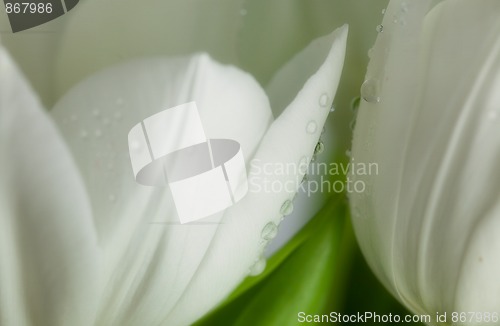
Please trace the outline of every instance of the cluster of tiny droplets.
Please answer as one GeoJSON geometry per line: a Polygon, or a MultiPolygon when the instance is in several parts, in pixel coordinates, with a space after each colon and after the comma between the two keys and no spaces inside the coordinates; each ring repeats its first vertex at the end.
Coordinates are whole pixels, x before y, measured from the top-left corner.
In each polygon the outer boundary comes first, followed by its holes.
{"type": "MultiPolygon", "coordinates": [[[[104,128],[97,128],[89,132],[88,128],[81,128],[78,133],[80,140],[87,141],[92,138],[96,139],[100,139],[105,135],[103,130],[107,130],[113,122],[118,122],[123,118],[122,112],[119,111],[120,107],[123,106],[124,102],[123,98],[117,97],[114,102],[114,106],[118,109],[112,114],[111,118],[105,117],[99,108],[94,108],[90,110],[91,117],[95,120],[100,121],[104,128]]],[[[79,117],[75,114],[73,114],[68,118],[63,119],[63,124],[67,125],[70,123],[74,124],[79,122],[79,117]]],[[[109,161],[108,163],[104,165],[110,173],[114,169],[114,165],[113,161],[109,161]]],[[[117,197],[113,194],[109,194],[107,199],[111,202],[115,202],[117,197]]],[[[116,155],[112,152],[109,152],[109,156],[112,158],[116,155]]],[[[103,158],[97,154],[97,161],[103,158]]]]}
{"type": "MultiPolygon", "coordinates": [[[[265,225],[261,232],[261,236],[262,244],[261,253],[250,268],[249,273],[250,276],[256,276],[261,274],[265,270],[266,264],[266,260],[262,255],[262,253],[269,242],[277,236],[278,230],[278,224],[272,221],[265,225]]],[[[294,209],[293,201],[295,197],[285,200],[282,204],[279,210],[280,220],[282,221],[284,217],[291,214],[294,209]]],[[[332,103],[331,104],[327,93],[323,93],[319,99],[319,106],[322,108],[328,108],[329,112],[334,112],[335,108],[332,103]]],[[[310,161],[315,161],[317,155],[323,153],[325,146],[321,139],[320,139],[316,145],[310,161]]],[[[311,119],[306,126],[306,133],[313,135],[317,133],[317,123],[311,119]]],[[[309,163],[307,156],[303,156],[299,162],[299,167],[307,166],[309,163]]],[[[307,171],[300,171],[304,173],[302,183],[307,181],[307,171]]],[[[325,133],[323,128],[321,133],[325,133]]]]}

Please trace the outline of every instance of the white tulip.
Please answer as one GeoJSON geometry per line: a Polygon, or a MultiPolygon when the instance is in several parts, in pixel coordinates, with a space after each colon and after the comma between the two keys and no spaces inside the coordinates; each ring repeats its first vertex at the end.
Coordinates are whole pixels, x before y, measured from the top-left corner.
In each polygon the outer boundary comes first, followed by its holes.
{"type": "MultiPolygon", "coordinates": [[[[198,52],[207,52],[216,61],[234,65],[251,74],[264,88],[268,94],[274,117],[278,116],[290,101],[268,88],[273,76],[280,67],[318,35],[326,34],[340,24],[348,23],[351,27],[349,49],[343,81],[335,103],[338,108],[347,107],[365,70],[366,52],[376,33],[373,28],[387,0],[352,1],[325,1],[301,3],[287,0],[236,2],[232,0],[204,0],[200,1],[170,0],[163,1],[149,0],[138,1],[130,0],[110,1],[89,0],[81,2],[68,14],[26,32],[12,34],[2,33],[4,44],[39,96],[48,110],[69,89],[84,78],[114,64],[136,58],[162,55],[169,56],[189,55],[198,52]]],[[[277,237],[267,249],[268,256],[281,247],[326,203],[330,194],[326,192],[309,196],[301,192],[296,198],[294,211],[284,222],[277,237]]],[[[323,163],[332,158],[335,152],[346,147],[350,139],[349,122],[351,118],[350,110],[340,110],[335,111],[335,119],[329,119],[322,137],[326,151],[318,157],[318,163],[323,163]]],[[[299,90],[301,85],[294,86],[295,78],[291,78],[289,87],[280,87],[294,93],[299,90]]],[[[0,14],[0,30],[9,30],[7,17],[0,14]]]]}
{"type": "MultiPolygon", "coordinates": [[[[356,162],[379,164],[378,175],[357,175],[356,179],[367,183],[367,192],[354,194],[350,198],[355,230],[362,249],[371,267],[386,287],[414,313],[431,314],[447,312],[451,324],[451,312],[475,312],[484,315],[500,312],[500,196],[500,56],[500,2],[496,0],[467,1],[463,0],[447,0],[435,5],[436,1],[424,0],[413,1],[393,0],[387,9],[372,56],[361,92],[365,99],[360,106],[353,140],[352,159],[356,162]]],[[[474,325],[479,319],[466,322],[474,325]]]]}
{"type": "MultiPolygon", "coordinates": [[[[278,226],[283,215],[282,205],[293,199],[296,189],[270,193],[250,191],[239,203],[210,219],[212,223],[180,225],[176,223],[174,206],[166,188],[155,189],[138,185],[132,176],[127,146],[127,133],[133,125],[152,114],[173,106],[194,100],[198,103],[207,138],[232,138],[241,144],[248,166],[251,159],[261,162],[275,164],[299,163],[311,157],[326,119],[339,82],[345,53],[347,27],[315,41],[280,70],[271,82],[288,105],[274,123],[267,95],[251,76],[234,67],[219,64],[205,54],[179,58],[141,59],[113,67],[93,75],[68,92],[48,115],[4,48],[0,47],[0,111],[1,121],[0,238],[0,316],[2,325],[188,325],[215,306],[251,272],[259,273],[265,263],[259,258],[265,244],[261,234],[266,225],[278,226]]],[[[278,176],[270,180],[281,183],[302,178],[302,171],[292,175],[278,176]]],[[[251,170],[250,181],[260,176],[251,170]]]]}

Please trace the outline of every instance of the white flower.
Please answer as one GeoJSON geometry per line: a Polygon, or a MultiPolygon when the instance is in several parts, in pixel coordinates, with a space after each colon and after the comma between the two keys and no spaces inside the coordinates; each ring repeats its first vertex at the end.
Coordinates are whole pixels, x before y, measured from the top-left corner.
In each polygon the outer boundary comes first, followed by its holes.
{"type": "MultiPolygon", "coordinates": [[[[351,27],[349,47],[343,80],[335,102],[337,108],[334,119],[329,119],[322,137],[326,151],[318,157],[318,163],[323,163],[332,158],[336,151],[344,152],[350,141],[350,111],[340,109],[348,107],[365,70],[367,58],[366,53],[376,33],[373,26],[379,19],[381,10],[388,0],[355,1],[347,2],[342,0],[300,3],[286,0],[275,2],[264,0],[249,1],[215,0],[192,1],[178,0],[144,0],[139,2],[132,0],[83,0],[66,15],[28,31],[14,34],[2,33],[2,41],[48,109],[73,86],[84,78],[111,65],[136,58],[155,56],[181,56],[199,52],[207,52],[216,61],[234,65],[249,73],[261,84],[268,94],[274,91],[267,89],[276,71],[313,39],[330,31],[341,24],[348,23],[351,27]]],[[[299,193],[295,202],[295,210],[284,222],[277,237],[268,248],[267,253],[271,253],[288,241],[319,209],[328,200],[330,193],[324,192],[309,196],[299,193]]],[[[288,103],[289,99],[278,94],[269,97],[274,116],[278,116],[288,103]]],[[[303,86],[295,83],[302,78],[295,77],[285,81],[291,85],[280,87],[294,94],[303,86]]],[[[5,15],[0,15],[0,29],[7,31],[9,26],[5,15]]]]}
{"type": "MultiPolygon", "coordinates": [[[[271,83],[288,108],[274,121],[267,96],[252,77],[236,68],[222,65],[203,54],[187,57],[142,59],[122,64],[93,75],[79,84],[61,99],[48,117],[5,49],[0,47],[0,114],[1,118],[0,241],[0,323],[9,325],[185,325],[194,321],[220,302],[248,273],[257,260],[257,268],[262,267],[259,257],[263,248],[261,232],[268,223],[279,224],[282,204],[294,197],[294,191],[272,193],[250,192],[241,202],[215,217],[212,224],[177,225],[174,221],[174,207],[167,189],[155,189],[138,185],[133,179],[127,149],[127,133],[133,125],[154,113],[193,100],[197,102],[208,138],[232,138],[240,143],[248,161],[253,158],[265,163],[298,163],[305,157],[311,157],[330,108],[322,105],[324,97],[330,104],[335,95],[344,59],[347,31],[346,27],[315,41],[280,70],[271,83]]],[[[278,182],[300,178],[300,175],[276,176],[278,182]]]]}
{"type": "Polygon", "coordinates": [[[392,0],[388,8],[372,56],[362,94],[365,99],[359,109],[353,143],[353,161],[368,163],[378,163],[379,175],[355,177],[367,183],[367,192],[350,196],[354,225],[360,245],[371,267],[388,289],[413,312],[419,313],[454,312],[500,312],[500,259],[500,185],[497,181],[500,175],[500,1],[487,1],[446,0],[434,7],[435,1],[422,0],[414,1],[392,0]]]}

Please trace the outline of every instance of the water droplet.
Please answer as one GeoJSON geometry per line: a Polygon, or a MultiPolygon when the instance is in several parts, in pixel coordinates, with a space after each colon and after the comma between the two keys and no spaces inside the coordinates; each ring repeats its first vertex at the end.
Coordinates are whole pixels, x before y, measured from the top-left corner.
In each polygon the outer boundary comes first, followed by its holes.
{"type": "Polygon", "coordinates": [[[249,275],[252,276],[257,276],[261,274],[265,269],[267,263],[265,258],[264,257],[260,257],[250,268],[249,271],[249,275]]]}
{"type": "Polygon", "coordinates": [[[243,7],[240,11],[240,15],[242,16],[246,16],[248,13],[249,12],[245,9],[243,7]]]}
{"type": "Polygon", "coordinates": [[[84,139],[88,137],[88,134],[86,130],[82,130],[80,133],[80,138],[84,139]]]}
{"type": "Polygon", "coordinates": [[[98,109],[94,109],[92,112],[92,115],[95,117],[99,117],[100,115],[100,111],[98,109]]]}
{"type": "Polygon", "coordinates": [[[327,93],[324,93],[320,96],[319,103],[321,107],[325,107],[328,106],[329,98],[327,93]]]}
{"type": "Polygon", "coordinates": [[[294,208],[293,203],[291,200],[286,200],[282,205],[280,209],[280,213],[284,216],[290,215],[293,211],[294,208]]]}
{"type": "Polygon", "coordinates": [[[312,134],[314,134],[317,130],[317,125],[315,121],[311,121],[307,124],[306,129],[307,133],[312,134]]]}
{"type": "Polygon", "coordinates": [[[381,24],[376,27],[376,30],[378,33],[382,33],[384,30],[384,26],[381,24]]]}
{"type": "Polygon", "coordinates": [[[270,222],[266,224],[261,233],[261,237],[265,240],[271,240],[276,237],[276,236],[278,232],[278,227],[274,222],[270,222]]]}
{"type": "Polygon", "coordinates": [[[70,120],[74,122],[78,120],[78,117],[77,116],[73,114],[72,116],[71,114],[70,120]]]}
{"type": "Polygon", "coordinates": [[[324,143],[320,140],[317,144],[314,151],[314,154],[319,154],[323,153],[324,149],[324,143]]]}
{"type": "Polygon", "coordinates": [[[122,113],[120,112],[116,112],[114,113],[114,117],[116,120],[120,120],[122,117],[122,113]]]}
{"type": "Polygon", "coordinates": [[[375,79],[370,78],[370,79],[365,80],[361,87],[361,95],[363,99],[367,102],[372,103],[378,103],[380,102],[379,91],[379,82],[375,79]]]}
{"type": "Polygon", "coordinates": [[[303,184],[303,183],[308,181],[308,175],[306,174],[305,173],[302,179],[301,184],[303,184]]]}
{"type": "Polygon", "coordinates": [[[381,15],[385,15],[386,11],[386,9],[382,9],[381,13],[383,14],[381,15]]]}
{"type": "Polygon", "coordinates": [[[112,194],[111,193],[108,197],[108,199],[110,202],[114,202],[116,199],[116,197],[112,194]]]}
{"type": "Polygon", "coordinates": [[[94,133],[96,138],[100,138],[102,135],[102,131],[100,129],[96,129],[94,133]]]}
{"type": "Polygon", "coordinates": [[[374,52],[374,48],[373,47],[369,49],[367,53],[369,58],[371,59],[373,56],[374,52]]]}
{"type": "Polygon", "coordinates": [[[336,109],[334,105],[332,104],[330,108],[330,112],[332,113],[335,112],[336,109]]]}
{"type": "Polygon", "coordinates": [[[307,157],[305,156],[303,156],[299,162],[299,168],[298,166],[299,173],[304,174],[306,173],[308,169],[309,161],[307,157]]]}

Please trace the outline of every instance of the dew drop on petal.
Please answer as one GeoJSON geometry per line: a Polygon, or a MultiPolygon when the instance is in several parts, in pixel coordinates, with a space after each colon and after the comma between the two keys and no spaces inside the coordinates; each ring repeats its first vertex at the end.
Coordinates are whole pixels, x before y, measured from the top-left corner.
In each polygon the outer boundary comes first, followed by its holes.
{"type": "Polygon", "coordinates": [[[268,222],[264,227],[261,233],[261,237],[265,240],[271,240],[275,238],[278,232],[278,226],[273,222],[268,222]]]}
{"type": "Polygon", "coordinates": [[[383,8],[381,12],[383,16],[384,14],[385,16],[386,11],[385,7],[384,10],[383,8]]]}
{"type": "Polygon", "coordinates": [[[378,33],[382,33],[384,30],[384,26],[381,24],[376,26],[376,30],[378,33]]]}
{"type": "Polygon", "coordinates": [[[304,174],[303,179],[302,177],[301,184],[302,184],[308,181],[308,175],[306,174],[304,174]]]}
{"type": "Polygon", "coordinates": [[[261,274],[265,269],[267,263],[265,258],[264,257],[260,257],[250,268],[249,271],[249,275],[252,276],[257,276],[261,274]]]}
{"type": "Polygon", "coordinates": [[[409,8],[408,4],[405,2],[404,1],[401,5],[401,12],[406,13],[408,12],[409,8]]]}
{"type": "Polygon", "coordinates": [[[379,82],[375,79],[371,78],[366,80],[365,81],[361,87],[361,96],[366,102],[371,103],[378,103],[380,102],[379,91],[379,82]]]}
{"type": "Polygon", "coordinates": [[[317,130],[317,125],[315,121],[311,121],[307,124],[306,129],[307,133],[312,134],[314,134],[317,130]]]}
{"type": "Polygon", "coordinates": [[[286,200],[282,205],[280,209],[280,213],[284,216],[290,215],[293,211],[294,207],[293,202],[290,200],[286,200]]]}
{"type": "Polygon", "coordinates": [[[319,103],[321,107],[326,107],[328,106],[329,98],[327,93],[324,93],[320,96],[319,103]]]}
{"type": "Polygon", "coordinates": [[[332,104],[330,108],[330,112],[332,113],[335,112],[336,109],[334,105],[332,104]]]}
{"type": "Polygon", "coordinates": [[[371,59],[373,57],[374,49],[373,47],[369,49],[367,53],[368,57],[371,59]]]}
{"type": "Polygon", "coordinates": [[[324,143],[320,140],[317,144],[314,151],[314,154],[319,154],[323,153],[324,149],[324,143]]]}
{"type": "Polygon", "coordinates": [[[304,174],[307,172],[309,164],[309,161],[307,157],[305,156],[303,156],[299,162],[299,166],[298,167],[299,173],[304,174]]]}

